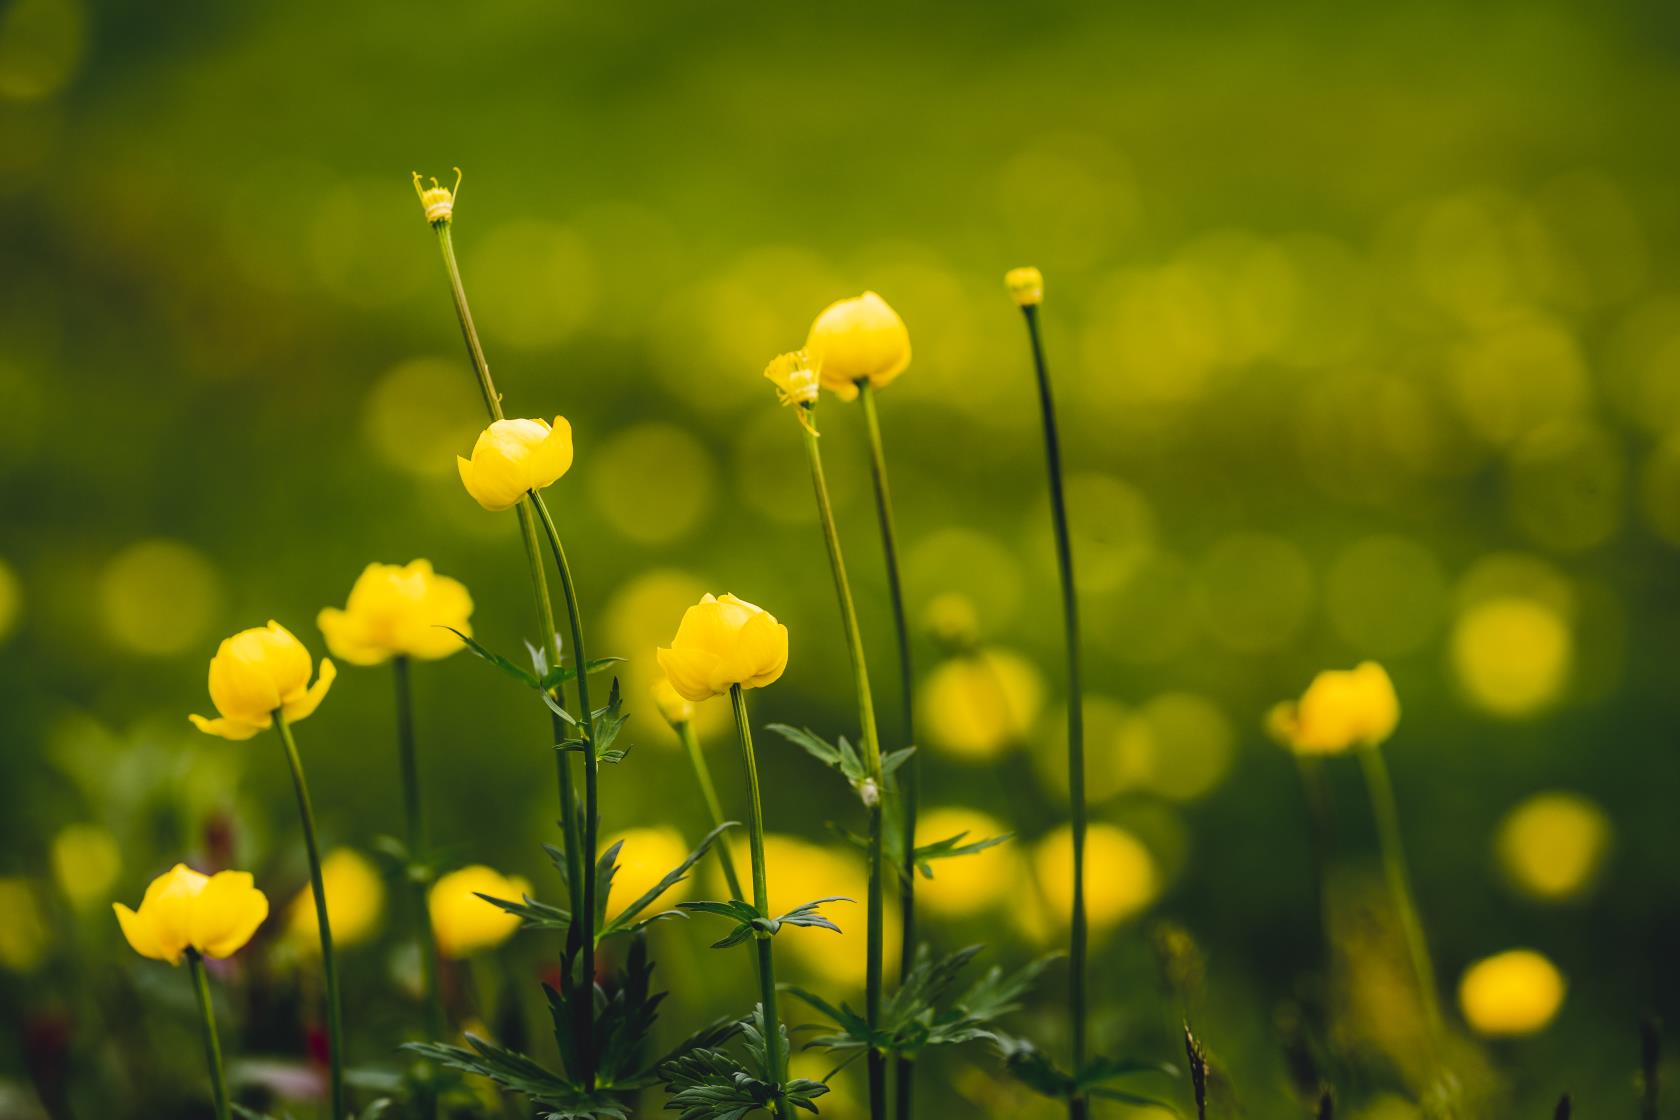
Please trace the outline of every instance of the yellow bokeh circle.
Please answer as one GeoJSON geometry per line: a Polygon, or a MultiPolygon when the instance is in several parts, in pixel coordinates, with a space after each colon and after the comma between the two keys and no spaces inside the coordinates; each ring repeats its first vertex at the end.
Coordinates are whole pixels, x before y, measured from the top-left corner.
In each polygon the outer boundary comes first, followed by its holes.
{"type": "Polygon", "coordinates": [[[1034,724],[1044,700],[1044,682],[1033,664],[1010,650],[987,648],[937,664],[920,685],[918,706],[929,745],[955,756],[975,761],[991,758],[1022,742],[1034,724]]]}
{"type": "Polygon", "coordinates": [[[1462,612],[1453,628],[1450,650],[1452,667],[1466,696],[1478,706],[1503,717],[1528,716],[1557,699],[1567,684],[1574,656],[1574,641],[1570,625],[1558,610],[1537,599],[1512,595],[1496,597],[1474,604],[1462,612]]]}
{"type": "Polygon", "coordinates": [[[196,649],[210,636],[220,619],[224,598],[221,579],[209,561],[198,550],[177,541],[157,539],[134,543],[112,556],[100,573],[98,583],[100,615],[109,638],[119,647],[148,656],[170,656],[196,649]]]}
{"type": "Polygon", "coordinates": [[[1592,887],[1609,856],[1613,825],[1604,810],[1587,798],[1567,791],[1536,794],[1512,809],[1499,824],[1494,849],[1501,869],[1513,887],[1538,900],[1557,903],[1579,898],[1592,887]]]}

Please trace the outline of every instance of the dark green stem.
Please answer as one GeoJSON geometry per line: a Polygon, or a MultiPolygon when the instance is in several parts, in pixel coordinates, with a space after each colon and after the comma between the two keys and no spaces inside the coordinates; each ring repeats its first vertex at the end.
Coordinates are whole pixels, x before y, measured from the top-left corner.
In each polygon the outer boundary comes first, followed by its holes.
{"type": "Polygon", "coordinates": [[[284,747],[294,786],[304,839],[317,918],[327,1003],[331,1107],[334,1120],[345,1120],[348,1114],[345,1093],[343,1051],[344,1039],[341,997],[313,808],[295,738],[283,712],[275,711],[274,722],[284,747]]]}
{"type": "MultiPolygon", "coordinates": [[[[754,907],[760,915],[768,917],[770,907],[764,849],[765,831],[760,787],[746,704],[742,688],[737,684],[731,686],[730,696],[736,724],[740,754],[750,802],[749,835],[754,907]]],[[[786,1118],[787,1102],[779,1088],[787,1081],[777,1002],[771,935],[758,930],[754,936],[764,1018],[766,1058],[770,1068],[767,1072],[778,1087],[773,1115],[779,1118],[786,1118]]]]}
{"type": "MultiPolygon", "coordinates": [[[[703,754],[691,721],[683,721],[675,725],[676,732],[688,755],[710,817],[712,828],[719,828],[726,822],[708,764],[703,754]]],[[[739,901],[745,898],[728,844],[720,841],[714,845],[732,898],[739,901]]]]}
{"type": "MultiPolygon", "coordinates": [[[[1036,304],[1023,307],[1030,341],[1040,401],[1053,523],[1063,608],[1067,672],[1067,752],[1072,850],[1072,903],[1070,921],[1069,1009],[1071,1022],[1073,1071],[1077,1076],[1087,1062],[1087,977],[1088,933],[1085,896],[1085,844],[1087,825],[1083,731],[1083,700],[1079,622],[1069,530],[1064,495],[1061,453],[1051,385],[1043,352],[1036,304]]],[[[1069,1110],[1072,1120],[1079,1120],[1088,1114],[1088,1102],[1083,1096],[1070,1097],[1069,1110]]]]}
{"type": "Polygon", "coordinates": [[[221,1050],[207,975],[201,957],[195,949],[187,948],[186,955],[203,1023],[205,1050],[217,1120],[230,1120],[230,1110],[221,1050]]]}
{"type": "MultiPolygon", "coordinates": [[[[425,825],[414,726],[409,657],[398,655],[393,660],[398,750],[404,798],[408,865],[405,871],[413,914],[415,942],[420,961],[424,1001],[427,1009],[428,1039],[441,1041],[446,1037],[447,1024],[441,993],[438,956],[427,896],[432,877],[429,846],[425,825]]],[[[435,1116],[435,1100],[427,1100],[427,1113],[435,1116]]]]}

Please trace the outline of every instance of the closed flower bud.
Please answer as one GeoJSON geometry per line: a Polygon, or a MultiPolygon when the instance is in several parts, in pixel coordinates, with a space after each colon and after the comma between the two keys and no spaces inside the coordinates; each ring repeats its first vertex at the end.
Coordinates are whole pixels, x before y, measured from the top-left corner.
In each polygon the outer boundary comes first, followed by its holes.
{"type": "Polygon", "coordinates": [[[661,677],[656,681],[651,690],[653,699],[663,718],[673,727],[690,722],[694,718],[695,708],[694,703],[679,694],[667,677],[661,677]]]}
{"type": "Polygon", "coordinates": [[[818,371],[822,385],[845,401],[857,397],[859,381],[867,381],[876,389],[884,387],[906,369],[912,355],[907,329],[897,312],[879,295],[869,290],[858,297],[837,301],[821,312],[812,325],[803,351],[818,371]]]}
{"type": "Polygon", "coordinates": [[[684,698],[696,702],[729,692],[733,685],[748,689],[770,684],[782,675],[788,658],[788,629],[762,608],[727,594],[719,598],[707,593],[698,604],[687,609],[670,647],[657,649],[657,659],[675,691],[684,698]]]}
{"type": "Polygon", "coordinates": [[[435,574],[430,562],[421,558],[403,566],[376,563],[368,565],[353,585],[344,609],[326,608],[319,613],[317,622],[333,655],[356,665],[375,665],[397,655],[436,660],[456,652],[463,646],[451,629],[470,636],[471,596],[459,581],[435,574]]]}
{"type": "Polygon", "coordinates": [[[296,722],[313,713],[336,677],[336,668],[330,660],[322,659],[319,676],[311,686],[312,659],[306,648],[287,630],[272,619],[265,627],[247,629],[223,641],[209,666],[209,692],[220,717],[212,720],[195,714],[188,717],[201,731],[233,740],[244,740],[273,725],[273,715],[280,711],[288,722],[296,722]]]}
{"type": "Polygon", "coordinates": [[[456,456],[460,477],[469,494],[487,510],[498,511],[514,507],[526,493],[546,488],[568,471],[574,458],[571,425],[562,417],[556,417],[552,426],[540,419],[505,419],[495,421],[479,435],[469,459],[456,456]]]}
{"type": "Polygon", "coordinates": [[[267,897],[254,887],[250,872],[223,871],[209,877],[180,864],[151,882],[137,911],[120,904],[113,904],[121,929],[132,948],[143,956],[176,964],[188,949],[209,957],[226,958],[244,947],[270,912],[267,897]]]}
{"type": "Polygon", "coordinates": [[[461,171],[458,167],[453,169],[456,175],[455,185],[451,188],[443,188],[435,177],[430,178],[431,187],[423,186],[421,174],[413,172],[413,182],[427,221],[435,226],[451,222],[454,202],[457,195],[461,179],[461,171]]]}
{"type": "Polygon", "coordinates": [[[1043,301],[1043,277],[1039,269],[1030,266],[1010,269],[1005,275],[1005,283],[1010,295],[1020,307],[1035,307],[1043,301]]]}
{"type": "Polygon", "coordinates": [[[1530,1034],[1540,1030],[1554,1018],[1564,999],[1566,985],[1564,979],[1552,962],[1540,953],[1526,949],[1514,949],[1480,960],[1467,969],[1460,982],[1459,1000],[1466,1022],[1479,1033],[1493,1037],[1530,1034]]]}
{"type": "Polygon", "coordinates": [[[446,958],[459,959],[500,944],[513,934],[520,924],[519,918],[484,900],[480,895],[518,902],[531,890],[528,881],[518,877],[506,877],[485,865],[472,865],[443,875],[433,884],[428,897],[428,905],[439,952],[446,958]]]}
{"type": "Polygon", "coordinates": [[[1377,746],[1391,735],[1399,720],[1399,703],[1388,673],[1377,663],[1367,661],[1352,670],[1320,672],[1298,702],[1278,704],[1268,713],[1266,724],[1270,734],[1295,751],[1308,754],[1340,753],[1356,746],[1377,746]]]}

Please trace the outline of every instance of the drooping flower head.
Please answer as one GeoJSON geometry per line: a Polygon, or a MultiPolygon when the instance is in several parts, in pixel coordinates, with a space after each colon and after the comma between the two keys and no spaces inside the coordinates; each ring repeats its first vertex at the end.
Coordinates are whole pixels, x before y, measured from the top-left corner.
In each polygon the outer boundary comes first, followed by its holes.
{"type": "Polygon", "coordinates": [[[698,604],[687,609],[670,646],[657,649],[657,659],[678,695],[695,702],[728,693],[734,684],[746,689],[768,685],[783,675],[788,657],[788,629],[762,608],[727,593],[720,598],[707,593],[698,604]]]}
{"type": "Polygon", "coordinates": [[[439,952],[446,958],[459,959],[500,944],[513,934],[520,924],[519,918],[484,900],[481,895],[519,902],[530,890],[529,882],[519,877],[506,877],[485,865],[471,865],[443,875],[433,884],[428,896],[429,911],[439,952]]]}
{"type": "Polygon", "coordinates": [[[1391,735],[1399,720],[1399,703],[1391,680],[1380,664],[1368,661],[1351,670],[1320,672],[1297,703],[1283,702],[1273,708],[1266,719],[1269,732],[1283,744],[1300,753],[1317,754],[1340,753],[1357,746],[1377,746],[1391,735]]]}
{"type": "Polygon", "coordinates": [[[824,386],[844,400],[856,399],[859,381],[867,381],[878,390],[899,376],[910,363],[911,349],[906,326],[895,310],[880,295],[868,290],[863,295],[834,302],[818,315],[810,329],[804,350],[824,386]]]}
{"type": "Polygon", "coordinates": [[[307,650],[287,629],[271,619],[266,627],[246,629],[223,641],[209,664],[208,692],[221,718],[209,719],[194,714],[188,717],[201,731],[233,740],[245,740],[272,726],[274,713],[281,712],[289,723],[308,717],[323,699],[337,674],[332,661],[323,657],[314,685],[309,684],[314,662],[307,650]]]}
{"type": "Polygon", "coordinates": [[[567,419],[557,416],[552,425],[540,419],[505,419],[495,421],[479,435],[469,459],[456,456],[460,477],[469,494],[487,510],[498,511],[513,508],[526,493],[546,488],[567,472],[573,461],[572,429],[567,419]]]}
{"type": "Polygon", "coordinates": [[[344,609],[324,608],[316,620],[334,656],[357,665],[375,665],[397,655],[434,660],[457,652],[463,644],[450,629],[471,636],[469,617],[474,606],[465,586],[454,579],[436,574],[429,560],[417,559],[404,566],[378,563],[369,564],[354,583],[344,609]]]}
{"type": "Polygon", "coordinates": [[[180,863],[150,883],[137,912],[119,903],[113,905],[124,936],[135,951],[149,958],[177,964],[188,948],[208,957],[225,958],[243,948],[270,912],[267,897],[254,886],[251,873],[228,870],[208,877],[180,863]]]}
{"type": "Polygon", "coordinates": [[[1043,275],[1038,268],[1029,266],[1010,269],[1005,275],[1005,285],[1015,302],[1022,307],[1034,307],[1042,303],[1044,291],[1043,275]]]}

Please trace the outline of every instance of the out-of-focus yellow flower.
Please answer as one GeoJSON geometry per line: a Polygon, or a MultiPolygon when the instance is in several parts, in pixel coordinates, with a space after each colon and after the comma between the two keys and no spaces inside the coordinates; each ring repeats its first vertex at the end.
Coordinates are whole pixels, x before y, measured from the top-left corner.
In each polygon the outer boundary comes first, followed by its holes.
{"type": "Polygon", "coordinates": [[[1268,731],[1283,744],[1303,754],[1341,753],[1355,746],[1377,746],[1391,735],[1399,719],[1399,703],[1389,675],[1378,663],[1366,661],[1352,670],[1319,672],[1298,703],[1280,703],[1267,716],[1268,731]]]}
{"type": "MultiPolygon", "coordinates": [[[[936,914],[952,918],[975,914],[1000,904],[1018,890],[1023,879],[1024,861],[1012,840],[970,855],[931,862],[934,877],[930,880],[918,874],[916,881],[916,903],[936,914]]],[[[982,812],[962,807],[934,807],[919,812],[916,823],[917,845],[939,841],[962,833],[965,845],[1008,832],[999,821],[982,812]]]]}
{"type": "Polygon", "coordinates": [[[106,900],[121,868],[121,852],[115,838],[105,829],[95,825],[79,824],[66,826],[52,839],[51,862],[55,877],[61,889],[76,907],[81,908],[106,900]]]}
{"type": "Polygon", "coordinates": [[[222,642],[209,667],[209,693],[221,718],[209,719],[194,714],[188,717],[201,731],[233,740],[245,740],[272,726],[276,710],[291,724],[313,713],[336,677],[336,668],[329,659],[322,658],[319,675],[312,686],[309,681],[313,666],[309,651],[285,628],[271,619],[266,627],[246,629],[222,642]]]}
{"type": "MultiPolygon", "coordinates": [[[[671,870],[687,857],[689,850],[679,830],[669,827],[628,828],[602,844],[603,851],[613,843],[623,842],[617,860],[617,870],[611,884],[609,914],[625,907],[651,889],[671,870]]],[[[692,889],[692,877],[677,882],[658,897],[655,906],[668,908],[688,897],[692,889]]]]}
{"type": "Polygon", "coordinates": [[[780,403],[790,406],[799,406],[813,403],[817,400],[820,388],[819,374],[810,361],[806,351],[800,350],[779,355],[770,362],[763,375],[776,386],[780,403]]]}
{"type": "MultiPolygon", "coordinates": [[[[327,902],[328,917],[335,946],[346,947],[366,941],[377,932],[385,903],[385,883],[372,863],[353,849],[339,848],[328,853],[322,861],[321,870],[327,902]]],[[[287,938],[303,952],[319,952],[319,928],[312,885],[307,885],[291,901],[286,910],[287,938]]]]}
{"type": "Polygon", "coordinates": [[[1574,654],[1574,636],[1564,616],[1551,605],[1527,596],[1509,595],[1489,599],[1468,608],[1455,622],[1450,645],[1452,664],[1466,693],[1481,708],[1502,716],[1514,718],[1532,714],[1557,698],[1567,684],[1574,654]]]}
{"type": "Polygon", "coordinates": [[[929,601],[923,611],[923,623],[936,641],[949,648],[967,652],[978,642],[980,634],[980,617],[973,600],[960,592],[943,592],[929,601]]]}
{"type": "Polygon", "coordinates": [[[1534,898],[1555,902],[1576,898],[1591,886],[1610,849],[1612,829],[1610,819],[1600,807],[1584,797],[1566,791],[1537,794],[1513,809],[1500,824],[1495,845],[1499,863],[1514,885],[1534,898]]]}
{"type": "Polygon", "coordinates": [[[375,665],[397,655],[436,660],[462,649],[461,642],[449,629],[471,636],[472,599],[463,583],[435,573],[429,560],[417,559],[404,566],[370,563],[352,586],[345,609],[323,608],[316,620],[333,655],[356,665],[375,665]]]}
{"type": "MultiPolygon", "coordinates": [[[[1102,932],[1143,911],[1157,896],[1161,886],[1155,860],[1142,842],[1121,828],[1100,823],[1089,825],[1086,837],[1085,892],[1088,921],[1093,932],[1102,932]]],[[[1058,923],[1065,928],[1070,919],[1073,886],[1071,829],[1064,826],[1039,841],[1034,857],[1041,890],[1058,923]]]]}
{"type": "Polygon", "coordinates": [[[125,938],[135,951],[146,957],[176,964],[189,948],[209,957],[226,958],[245,946],[269,913],[268,899],[254,885],[251,873],[227,870],[208,877],[180,863],[150,883],[137,912],[117,902],[113,907],[125,938]]]}
{"type": "Polygon", "coordinates": [[[1005,284],[1011,296],[1020,307],[1038,306],[1043,301],[1043,279],[1041,271],[1035,267],[1028,266],[1010,269],[1005,275],[1005,284]]]}
{"type": "Polygon", "coordinates": [[[1459,986],[1459,1002],[1467,1023],[1480,1034],[1492,1036],[1511,1036],[1535,1033],[1552,1021],[1563,1003],[1566,986],[1564,978],[1552,962],[1540,953],[1527,949],[1512,949],[1476,962],[1466,969],[1459,986]]]}
{"type": "Polygon", "coordinates": [[[504,419],[495,421],[479,435],[469,459],[456,456],[460,477],[469,494],[487,510],[500,511],[514,507],[526,493],[546,488],[567,472],[573,461],[572,427],[564,417],[556,416],[552,426],[541,419],[504,419]]]}
{"type": "Polygon", "coordinates": [[[49,932],[36,892],[27,880],[14,877],[0,878],[0,966],[10,971],[21,973],[33,971],[44,959],[49,941],[49,932]]]}
{"type": "Polygon", "coordinates": [[[520,877],[506,877],[485,865],[471,865],[441,876],[430,889],[428,904],[439,952],[447,958],[458,959],[501,944],[514,933],[520,923],[519,918],[483,900],[480,894],[517,902],[530,891],[530,882],[520,877]]]}
{"type": "Polygon", "coordinates": [[[413,172],[413,182],[427,222],[435,226],[449,223],[452,219],[452,210],[462,177],[459,167],[453,169],[457,175],[453,188],[443,188],[435,176],[430,179],[430,188],[424,186],[419,172],[413,172]]]}
{"type": "Polygon", "coordinates": [[[1025,739],[1042,708],[1044,688],[1041,676],[1030,662],[1007,649],[987,648],[943,662],[931,671],[922,686],[919,707],[926,715],[929,744],[958,756],[976,761],[992,758],[1025,739]]]}
{"type": "Polygon", "coordinates": [[[668,677],[662,676],[653,683],[651,691],[652,697],[662,716],[673,728],[691,721],[695,713],[695,704],[678,693],[668,677]]]}
{"type": "Polygon", "coordinates": [[[856,399],[859,381],[867,381],[878,390],[900,375],[910,362],[911,349],[906,326],[895,310],[878,294],[868,291],[857,297],[838,301],[825,308],[812,323],[804,349],[819,375],[823,386],[844,400],[856,399]]]}
{"type": "Polygon", "coordinates": [[[728,692],[734,684],[748,690],[775,682],[784,672],[788,656],[788,629],[762,608],[729,594],[717,597],[707,593],[696,606],[687,609],[670,646],[657,649],[658,662],[678,695],[695,702],[728,692]]]}

